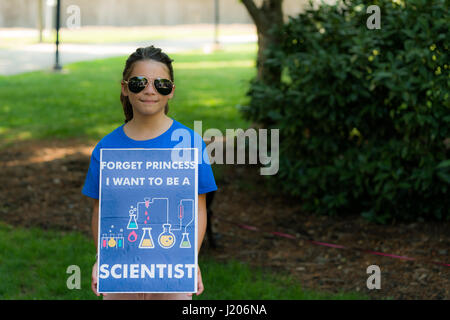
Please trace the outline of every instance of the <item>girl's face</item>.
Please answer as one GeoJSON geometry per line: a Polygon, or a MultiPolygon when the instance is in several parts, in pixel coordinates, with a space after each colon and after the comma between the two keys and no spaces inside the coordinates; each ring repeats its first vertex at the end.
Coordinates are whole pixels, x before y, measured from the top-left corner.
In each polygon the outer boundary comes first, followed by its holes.
{"type": "Polygon", "coordinates": [[[171,80],[167,66],[163,63],[153,60],[141,60],[134,63],[132,71],[127,80],[137,76],[143,76],[147,78],[149,82],[145,89],[138,93],[134,93],[129,90],[126,83],[122,83],[122,93],[124,96],[128,96],[130,102],[133,108],[133,116],[152,116],[160,113],[164,114],[164,109],[169,99],[173,97],[175,86],[174,84],[172,91],[169,95],[162,95],[155,90],[153,80],[156,78],[163,78],[171,80]]]}

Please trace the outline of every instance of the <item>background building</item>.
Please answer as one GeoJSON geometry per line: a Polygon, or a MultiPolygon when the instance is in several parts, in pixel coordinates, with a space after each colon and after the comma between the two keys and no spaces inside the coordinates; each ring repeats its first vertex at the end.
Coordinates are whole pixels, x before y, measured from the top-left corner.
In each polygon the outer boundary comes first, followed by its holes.
{"type": "MultiPolygon", "coordinates": [[[[214,6],[215,0],[167,0],[163,1],[151,0],[61,0],[61,6],[62,22],[68,17],[67,9],[71,4],[80,7],[81,17],[81,26],[128,26],[161,25],[191,24],[214,23],[214,6]]],[[[0,28],[36,28],[38,24],[40,2],[42,6],[42,18],[46,27],[52,24],[53,11],[57,0],[0,0],[0,28]]],[[[220,14],[219,18],[221,24],[246,23],[253,23],[244,5],[238,0],[219,0],[220,14]]],[[[283,0],[283,7],[286,21],[289,15],[297,15],[308,2],[307,0],[283,0]]],[[[256,4],[260,6],[261,0],[255,0],[256,4]]]]}

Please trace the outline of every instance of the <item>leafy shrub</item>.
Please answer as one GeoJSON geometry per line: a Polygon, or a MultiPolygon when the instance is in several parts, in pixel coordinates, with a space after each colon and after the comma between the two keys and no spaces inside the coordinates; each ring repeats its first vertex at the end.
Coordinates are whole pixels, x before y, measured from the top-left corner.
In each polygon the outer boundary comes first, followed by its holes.
{"type": "Polygon", "coordinates": [[[251,98],[250,105],[240,108],[245,118],[261,123],[273,123],[268,127],[280,129],[280,168],[276,176],[268,176],[274,189],[299,197],[304,205],[305,210],[332,215],[348,213],[361,214],[368,219],[384,223],[393,219],[408,220],[426,219],[449,220],[450,161],[448,157],[450,140],[449,67],[449,35],[448,0],[412,0],[404,1],[374,0],[370,2],[381,8],[381,29],[368,30],[365,21],[370,17],[362,1],[339,2],[335,5],[322,5],[317,9],[310,8],[296,17],[290,17],[284,26],[271,29],[282,41],[282,45],[267,50],[267,65],[283,69],[281,83],[267,85],[253,78],[248,94],[251,98]]]}

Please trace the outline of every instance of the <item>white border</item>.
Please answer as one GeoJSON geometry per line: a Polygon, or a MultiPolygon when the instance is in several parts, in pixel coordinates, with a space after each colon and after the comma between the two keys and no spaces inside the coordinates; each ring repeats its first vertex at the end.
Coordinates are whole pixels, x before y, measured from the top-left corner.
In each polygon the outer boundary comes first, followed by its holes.
{"type": "Polygon", "coordinates": [[[168,293],[196,293],[198,290],[198,221],[198,165],[199,167],[198,158],[199,148],[100,148],[100,160],[99,193],[99,203],[98,226],[98,234],[97,251],[98,255],[97,268],[97,292],[100,293],[168,293]],[[196,162],[195,171],[195,188],[194,203],[195,211],[194,209],[195,221],[195,245],[194,243],[195,255],[194,282],[195,284],[194,291],[176,291],[164,292],[160,291],[156,292],[148,291],[129,291],[125,292],[111,291],[99,291],[99,281],[100,283],[99,270],[101,265],[100,261],[101,257],[100,251],[101,247],[100,226],[101,218],[101,199],[102,171],[101,167],[102,159],[102,150],[197,150],[197,152],[194,152],[194,161],[196,162]]]}

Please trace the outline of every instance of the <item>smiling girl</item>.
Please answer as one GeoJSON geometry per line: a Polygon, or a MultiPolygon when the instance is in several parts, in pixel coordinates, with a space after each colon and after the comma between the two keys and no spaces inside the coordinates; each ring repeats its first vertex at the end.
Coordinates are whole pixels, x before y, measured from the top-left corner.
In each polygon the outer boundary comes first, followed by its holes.
{"type": "MultiPolygon", "coordinates": [[[[167,115],[169,108],[168,101],[173,98],[175,88],[172,64],[172,60],[158,48],[151,46],[143,48],[139,48],[129,56],[126,62],[121,83],[121,89],[120,100],[122,104],[125,117],[124,123],[106,136],[97,144],[92,153],[89,167],[82,193],[87,196],[94,199],[92,220],[91,224],[95,245],[98,241],[99,179],[99,170],[100,148],[172,148],[177,146],[180,142],[177,135],[172,133],[178,129],[188,130],[191,140],[191,147],[197,145],[194,141],[201,141],[201,147],[199,151],[199,159],[198,170],[198,247],[199,251],[204,237],[207,223],[206,206],[206,193],[217,190],[217,188],[209,160],[204,157],[206,145],[198,134],[189,128],[167,115]]],[[[103,299],[142,299],[146,300],[161,299],[173,300],[192,299],[192,294],[180,293],[109,293],[103,295],[103,299]]],[[[97,296],[97,261],[92,268],[92,289],[97,296]]],[[[198,269],[198,287],[197,296],[203,292],[203,285],[199,267],[198,269]]]]}

